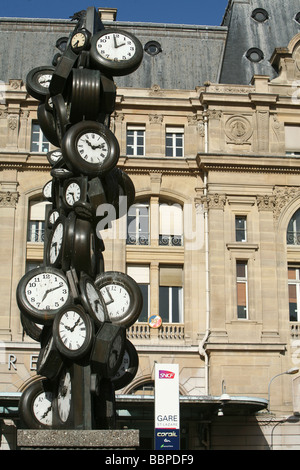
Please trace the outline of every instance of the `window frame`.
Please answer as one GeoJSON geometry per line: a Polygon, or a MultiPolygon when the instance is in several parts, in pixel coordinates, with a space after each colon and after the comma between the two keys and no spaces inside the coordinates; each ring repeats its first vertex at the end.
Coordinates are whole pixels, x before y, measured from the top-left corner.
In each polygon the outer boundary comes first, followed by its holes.
{"type": "Polygon", "coordinates": [[[236,305],[237,319],[240,320],[248,320],[249,318],[249,291],[248,293],[249,285],[249,279],[248,260],[242,259],[237,259],[236,262],[236,305]],[[239,286],[241,286],[242,285],[246,286],[245,287],[245,293],[244,291],[245,299],[245,305],[239,305],[239,286]],[[238,264],[246,266],[245,267],[245,276],[239,276],[238,273],[238,264]],[[245,312],[245,316],[241,316],[240,313],[239,308],[243,308],[245,312]]]}
{"type": "Polygon", "coordinates": [[[44,134],[38,122],[39,121],[32,121],[31,131],[30,152],[33,153],[48,153],[50,149],[50,143],[44,134]],[[47,149],[43,150],[43,145],[47,145],[47,149]],[[36,135],[38,138],[37,140],[33,140],[36,135]],[[37,146],[37,150],[34,149],[34,146],[37,146]],[[34,129],[37,128],[37,130],[34,129]]]}
{"type": "Polygon", "coordinates": [[[289,321],[292,322],[300,322],[300,265],[293,264],[289,264],[288,267],[288,291],[289,313],[289,321]],[[291,299],[290,292],[290,286],[295,286],[296,290],[296,311],[297,319],[291,319],[291,306],[290,297],[291,299]],[[296,275],[295,274],[295,279],[290,278],[289,275],[289,270],[292,270],[290,269],[295,269],[296,275]]]}
{"type": "Polygon", "coordinates": [[[126,155],[129,156],[139,156],[137,157],[145,156],[145,125],[127,125],[126,134],[126,155]],[[128,141],[129,137],[133,139],[133,143],[129,145],[128,141]],[[138,141],[139,138],[142,138],[142,144],[139,144],[138,141]],[[138,151],[139,148],[143,150],[140,154],[138,151]],[[133,135],[129,135],[132,131],[133,135]],[[132,152],[128,150],[132,148],[132,152]],[[143,133],[141,134],[139,136],[139,133],[143,133]]]}
{"type": "Polygon", "coordinates": [[[174,127],[176,126],[166,126],[165,133],[165,156],[169,158],[183,158],[184,156],[184,127],[182,126],[174,127]],[[177,139],[181,139],[181,145],[176,145],[178,144],[177,139]],[[168,144],[168,139],[172,140],[171,141],[171,145],[168,144]],[[181,155],[180,155],[176,153],[181,153],[181,155]],[[170,149],[170,152],[167,151],[170,149]],[[167,154],[170,153],[169,155],[167,154]]]}

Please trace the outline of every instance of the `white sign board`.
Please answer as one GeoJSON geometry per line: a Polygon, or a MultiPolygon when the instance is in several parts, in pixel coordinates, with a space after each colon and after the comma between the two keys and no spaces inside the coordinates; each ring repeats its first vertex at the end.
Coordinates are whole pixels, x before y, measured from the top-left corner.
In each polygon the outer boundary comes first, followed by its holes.
{"type": "Polygon", "coordinates": [[[178,364],[155,364],[155,446],[156,450],[162,450],[179,449],[179,430],[180,426],[179,399],[179,369],[178,364]]]}

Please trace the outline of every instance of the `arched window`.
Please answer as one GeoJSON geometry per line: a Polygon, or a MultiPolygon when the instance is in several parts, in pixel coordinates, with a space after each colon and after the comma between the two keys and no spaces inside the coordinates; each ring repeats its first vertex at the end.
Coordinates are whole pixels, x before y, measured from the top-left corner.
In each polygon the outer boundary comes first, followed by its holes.
{"type": "Polygon", "coordinates": [[[294,214],[290,220],[287,231],[287,244],[290,245],[300,245],[300,209],[298,209],[294,214]]]}
{"type": "Polygon", "coordinates": [[[44,242],[45,218],[45,213],[46,207],[49,203],[46,201],[41,201],[40,199],[30,200],[29,207],[29,218],[28,223],[27,242],[42,243],[44,242]]]}

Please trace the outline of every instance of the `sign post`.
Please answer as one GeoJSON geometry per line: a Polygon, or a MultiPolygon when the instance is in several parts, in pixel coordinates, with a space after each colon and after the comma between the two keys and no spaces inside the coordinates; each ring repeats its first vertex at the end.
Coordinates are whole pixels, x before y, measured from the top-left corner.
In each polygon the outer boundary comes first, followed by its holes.
{"type": "Polygon", "coordinates": [[[178,364],[155,364],[155,450],[179,450],[180,446],[180,427],[179,404],[179,369],[178,364]]]}

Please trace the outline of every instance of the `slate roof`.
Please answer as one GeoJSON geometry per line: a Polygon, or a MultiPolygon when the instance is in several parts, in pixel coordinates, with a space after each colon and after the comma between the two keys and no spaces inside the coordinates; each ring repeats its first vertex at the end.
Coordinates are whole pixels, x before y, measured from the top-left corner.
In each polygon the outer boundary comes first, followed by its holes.
{"type": "MultiPolygon", "coordinates": [[[[142,64],[134,74],[114,79],[118,86],[146,88],[156,85],[166,89],[191,89],[203,85],[206,81],[226,83],[248,84],[254,74],[269,75],[272,79],[276,74],[269,61],[275,47],[286,47],[291,39],[300,31],[300,24],[294,19],[300,10],[300,0],[229,0],[222,24],[218,26],[184,25],[148,23],[112,22],[104,22],[105,26],[120,28],[133,32],[141,41],[144,47],[149,41],[157,41],[161,46],[162,52],[153,56],[145,52],[142,64]],[[261,49],[264,57],[259,63],[250,62],[246,56],[247,51],[253,47],[261,49]],[[264,8],[268,13],[268,19],[261,24],[251,17],[254,8],[264,8]]],[[[54,56],[59,50],[54,46],[60,37],[67,37],[74,29],[75,23],[70,20],[56,19],[0,18],[0,80],[6,82],[10,79],[25,79],[28,72],[34,67],[51,64],[54,56]]]]}

